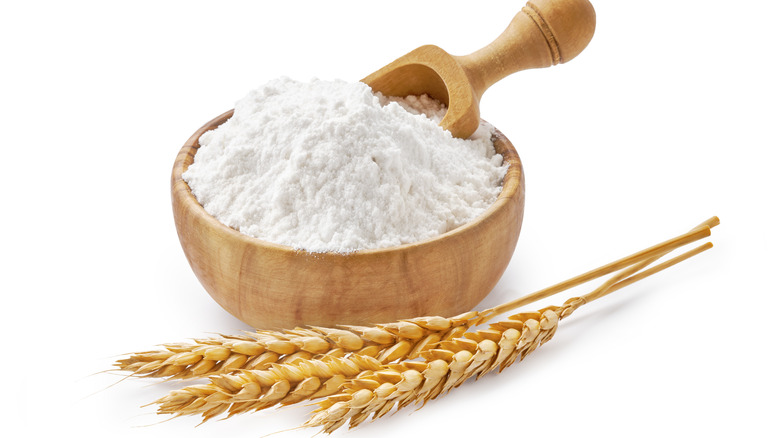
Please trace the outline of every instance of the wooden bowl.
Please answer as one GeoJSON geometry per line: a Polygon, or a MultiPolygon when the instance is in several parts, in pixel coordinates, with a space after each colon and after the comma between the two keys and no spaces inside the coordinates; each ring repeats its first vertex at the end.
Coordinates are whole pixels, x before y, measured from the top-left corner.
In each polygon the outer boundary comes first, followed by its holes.
{"type": "Polygon", "coordinates": [[[501,192],[496,202],[474,221],[432,239],[384,249],[359,251],[347,254],[331,253],[311,253],[247,236],[221,223],[206,212],[193,195],[181,175],[193,161],[199,146],[199,138],[204,132],[214,129],[231,117],[232,109],[207,123],[193,134],[178,153],[172,172],[172,204],[177,232],[186,257],[195,274],[209,294],[225,309],[239,319],[256,328],[289,328],[305,325],[332,326],[340,324],[370,324],[428,315],[452,316],[472,309],[491,291],[507,267],[519,237],[524,209],[524,175],[518,154],[508,139],[497,131],[494,140],[496,150],[510,165],[501,192]]]}

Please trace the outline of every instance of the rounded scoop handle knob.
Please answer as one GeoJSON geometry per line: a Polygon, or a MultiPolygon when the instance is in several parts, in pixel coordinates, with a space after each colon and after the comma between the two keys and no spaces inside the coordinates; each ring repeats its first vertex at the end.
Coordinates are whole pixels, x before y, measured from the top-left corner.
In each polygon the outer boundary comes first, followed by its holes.
{"type": "Polygon", "coordinates": [[[567,62],[577,56],[588,45],[595,31],[596,19],[594,8],[588,0],[530,0],[514,18],[504,32],[489,45],[469,55],[455,57],[466,71],[476,95],[481,96],[487,88],[510,74],[523,70],[546,67],[567,62]]]}

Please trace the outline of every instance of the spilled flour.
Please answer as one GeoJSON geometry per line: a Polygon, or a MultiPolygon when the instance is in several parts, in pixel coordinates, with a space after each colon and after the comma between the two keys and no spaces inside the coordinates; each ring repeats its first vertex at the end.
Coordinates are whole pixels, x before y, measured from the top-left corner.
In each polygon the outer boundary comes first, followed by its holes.
{"type": "Polygon", "coordinates": [[[280,77],[251,92],[236,104],[234,115],[218,128],[203,134],[193,163],[182,176],[207,212],[223,223],[243,233],[263,240],[313,252],[349,252],[366,249],[375,249],[420,241],[449,231],[474,219],[497,199],[506,169],[491,143],[492,127],[484,123],[469,140],[456,139],[437,125],[447,110],[442,104],[425,96],[412,96],[402,99],[376,95],[363,83],[315,80],[300,82],[280,77]]]}

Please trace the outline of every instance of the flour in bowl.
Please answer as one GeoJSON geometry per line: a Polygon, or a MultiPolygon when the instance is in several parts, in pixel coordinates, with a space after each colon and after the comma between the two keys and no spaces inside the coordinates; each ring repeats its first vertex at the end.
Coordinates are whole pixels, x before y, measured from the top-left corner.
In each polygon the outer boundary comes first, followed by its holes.
{"type": "Polygon", "coordinates": [[[218,128],[203,134],[193,163],[182,176],[207,212],[224,224],[255,238],[313,252],[346,252],[387,247],[421,241],[444,233],[475,219],[497,199],[507,167],[494,149],[491,139],[493,128],[484,123],[469,140],[456,139],[437,125],[447,110],[442,104],[425,96],[390,98],[375,94],[363,83],[315,80],[304,83],[281,77],[261,86],[236,103],[234,115],[218,128]]]}

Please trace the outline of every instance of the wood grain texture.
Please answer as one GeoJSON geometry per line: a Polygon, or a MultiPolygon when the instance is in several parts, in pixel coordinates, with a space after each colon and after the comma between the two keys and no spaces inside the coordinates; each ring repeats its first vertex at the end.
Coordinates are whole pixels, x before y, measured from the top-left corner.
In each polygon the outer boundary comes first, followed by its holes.
{"type": "Polygon", "coordinates": [[[263,241],[243,234],[222,224],[206,212],[194,197],[181,175],[193,161],[199,147],[198,140],[203,133],[217,127],[232,115],[231,110],[209,122],[194,133],[181,149],[174,163],[171,182],[173,213],[180,242],[191,267],[205,289],[228,312],[256,328],[288,328],[300,325],[371,324],[427,315],[454,315],[471,309],[491,291],[505,270],[515,249],[522,223],[524,202],[524,175],[519,156],[509,141],[498,131],[494,140],[495,148],[509,165],[498,200],[475,221],[432,239],[386,249],[360,251],[348,254],[326,253],[311,253],[263,241]]]}
{"type": "Polygon", "coordinates": [[[503,33],[489,45],[469,55],[455,57],[437,46],[427,45],[414,50],[361,80],[377,91],[393,96],[428,94],[448,105],[448,111],[441,123],[442,127],[450,131],[455,137],[468,138],[477,128],[480,120],[479,103],[484,92],[492,85],[512,73],[531,68],[540,68],[567,62],[576,56],[588,45],[595,31],[595,11],[588,0],[531,0],[513,19],[503,33]]]}

